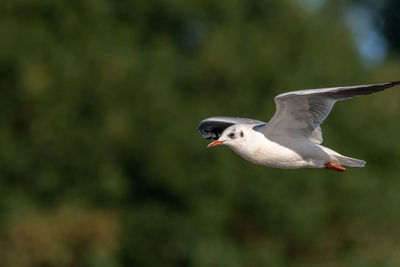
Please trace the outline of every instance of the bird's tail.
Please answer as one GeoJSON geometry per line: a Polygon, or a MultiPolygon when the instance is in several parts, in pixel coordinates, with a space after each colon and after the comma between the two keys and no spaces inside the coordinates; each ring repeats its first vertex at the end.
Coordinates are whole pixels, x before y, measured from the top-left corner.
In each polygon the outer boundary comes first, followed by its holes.
{"type": "Polygon", "coordinates": [[[365,161],[358,159],[348,157],[341,155],[335,155],[339,162],[339,164],[346,166],[353,167],[364,167],[366,163],[365,161]]]}

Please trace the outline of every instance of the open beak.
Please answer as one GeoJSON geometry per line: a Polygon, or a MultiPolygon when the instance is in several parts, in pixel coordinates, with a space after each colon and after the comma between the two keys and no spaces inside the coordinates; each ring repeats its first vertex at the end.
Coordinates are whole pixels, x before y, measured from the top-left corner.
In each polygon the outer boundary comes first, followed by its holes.
{"type": "Polygon", "coordinates": [[[223,144],[223,141],[214,140],[214,141],[209,144],[208,144],[207,148],[210,148],[214,146],[221,145],[223,144]]]}

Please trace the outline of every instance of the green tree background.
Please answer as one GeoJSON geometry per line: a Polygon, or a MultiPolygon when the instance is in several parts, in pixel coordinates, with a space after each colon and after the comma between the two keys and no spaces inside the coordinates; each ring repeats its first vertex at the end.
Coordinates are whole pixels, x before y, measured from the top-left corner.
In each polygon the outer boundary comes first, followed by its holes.
{"type": "MultiPolygon", "coordinates": [[[[397,29],[387,20],[383,31],[391,42],[385,61],[368,67],[363,64],[343,14],[350,5],[361,5],[369,1],[243,0],[222,1],[136,0],[83,0],[79,1],[23,0],[3,0],[0,4],[0,124],[0,266],[196,266],[400,266],[400,144],[399,140],[400,88],[337,104],[323,129],[326,145],[346,155],[367,160],[366,168],[352,168],[342,174],[317,169],[281,170],[257,166],[243,160],[226,148],[206,150],[206,142],[195,129],[199,121],[213,115],[238,116],[267,120],[275,111],[273,95],[292,90],[400,80],[400,66],[397,29]]],[[[384,15],[396,1],[384,1],[384,15]]]]}

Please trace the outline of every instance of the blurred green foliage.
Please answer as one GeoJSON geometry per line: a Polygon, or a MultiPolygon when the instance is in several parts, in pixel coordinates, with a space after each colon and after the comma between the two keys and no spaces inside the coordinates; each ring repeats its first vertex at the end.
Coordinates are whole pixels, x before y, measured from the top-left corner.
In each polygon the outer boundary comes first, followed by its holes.
{"type": "Polygon", "coordinates": [[[3,0],[0,4],[2,15],[0,19],[0,208],[0,260],[2,266],[263,266],[398,266],[400,262],[400,193],[400,161],[399,89],[392,89],[376,95],[339,103],[323,126],[325,145],[346,155],[367,160],[367,167],[350,169],[344,174],[312,169],[281,170],[252,165],[224,148],[206,151],[206,143],[196,131],[198,121],[216,115],[237,116],[266,120],[274,113],[273,95],[290,90],[390,81],[400,79],[399,58],[389,57],[382,65],[367,69],[362,66],[348,29],[343,21],[343,11],[349,1],[327,1],[317,10],[307,8],[301,0],[234,0],[230,1],[126,0],[111,1],[107,0],[58,1],[42,0],[3,0]]]}

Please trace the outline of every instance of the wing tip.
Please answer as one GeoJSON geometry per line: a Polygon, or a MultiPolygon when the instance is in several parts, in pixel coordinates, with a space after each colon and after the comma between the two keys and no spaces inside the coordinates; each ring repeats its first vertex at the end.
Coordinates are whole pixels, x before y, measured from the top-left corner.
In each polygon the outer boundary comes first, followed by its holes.
{"type": "Polygon", "coordinates": [[[227,127],[230,127],[231,125],[238,124],[256,124],[265,123],[260,121],[252,119],[235,117],[215,116],[214,117],[210,117],[205,119],[200,122],[197,128],[198,131],[202,134],[203,138],[208,139],[217,139],[227,127]]]}
{"type": "Polygon", "coordinates": [[[396,81],[370,84],[361,85],[349,86],[335,87],[323,88],[307,89],[282,93],[275,96],[274,99],[275,101],[284,99],[286,96],[295,95],[304,95],[311,92],[316,92],[320,91],[321,92],[327,89],[349,88],[352,87],[374,87],[378,86],[383,87],[381,90],[399,85],[400,85],[400,79],[396,81]]]}

